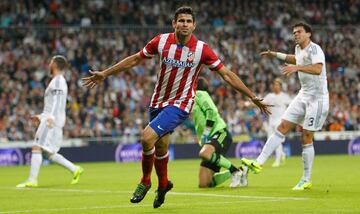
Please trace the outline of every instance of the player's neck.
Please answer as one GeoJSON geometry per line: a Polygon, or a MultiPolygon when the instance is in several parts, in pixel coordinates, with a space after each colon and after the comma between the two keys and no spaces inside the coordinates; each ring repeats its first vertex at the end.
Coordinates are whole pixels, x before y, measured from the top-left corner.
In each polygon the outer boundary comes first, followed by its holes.
{"type": "Polygon", "coordinates": [[[55,77],[62,74],[62,72],[58,70],[54,70],[52,73],[52,77],[55,77]]]}
{"type": "Polygon", "coordinates": [[[310,39],[305,41],[301,44],[300,45],[301,49],[304,49],[310,44],[311,40],[310,39]]]}
{"type": "Polygon", "coordinates": [[[181,45],[185,45],[190,41],[192,34],[188,35],[189,36],[184,36],[177,34],[175,34],[176,43],[181,45]]]}

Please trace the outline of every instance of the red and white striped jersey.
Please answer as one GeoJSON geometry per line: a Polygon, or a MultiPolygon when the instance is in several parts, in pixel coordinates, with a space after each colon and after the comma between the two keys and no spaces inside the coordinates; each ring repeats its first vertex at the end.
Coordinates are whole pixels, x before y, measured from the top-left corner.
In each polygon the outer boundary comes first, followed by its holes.
{"type": "Polygon", "coordinates": [[[199,40],[193,35],[186,45],[180,45],[176,44],[175,33],[169,33],[167,34],[161,34],[152,39],[140,52],[140,55],[144,58],[151,58],[157,54],[160,58],[160,71],[157,76],[157,81],[152,98],[151,99],[150,107],[155,108],[161,108],[170,105],[174,105],[187,112],[191,112],[194,101],[198,77],[203,65],[208,67],[211,70],[219,70],[223,65],[219,58],[207,44],[199,40]]]}

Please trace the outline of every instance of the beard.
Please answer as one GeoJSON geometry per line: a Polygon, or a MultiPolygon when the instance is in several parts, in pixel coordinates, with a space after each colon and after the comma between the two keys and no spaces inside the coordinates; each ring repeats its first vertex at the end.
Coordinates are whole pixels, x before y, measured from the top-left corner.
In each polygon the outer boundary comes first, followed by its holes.
{"type": "Polygon", "coordinates": [[[49,70],[49,75],[51,78],[54,74],[54,70],[55,69],[51,68],[49,70]]]}

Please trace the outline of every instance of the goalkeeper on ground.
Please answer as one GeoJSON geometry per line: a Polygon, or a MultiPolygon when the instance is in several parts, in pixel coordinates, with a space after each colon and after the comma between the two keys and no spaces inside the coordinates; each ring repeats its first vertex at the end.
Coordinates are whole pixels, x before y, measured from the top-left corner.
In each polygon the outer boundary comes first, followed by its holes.
{"type": "Polygon", "coordinates": [[[202,160],[199,172],[199,187],[201,188],[214,187],[221,184],[230,178],[232,178],[232,182],[229,187],[247,186],[247,168],[239,167],[234,166],[229,160],[224,157],[232,142],[232,136],[227,130],[227,126],[223,119],[219,115],[218,110],[208,93],[208,83],[206,79],[201,76],[198,81],[197,89],[195,99],[195,103],[192,112],[199,144],[202,147],[199,153],[199,155],[202,160]],[[220,172],[220,168],[225,168],[225,171],[220,172]]]}

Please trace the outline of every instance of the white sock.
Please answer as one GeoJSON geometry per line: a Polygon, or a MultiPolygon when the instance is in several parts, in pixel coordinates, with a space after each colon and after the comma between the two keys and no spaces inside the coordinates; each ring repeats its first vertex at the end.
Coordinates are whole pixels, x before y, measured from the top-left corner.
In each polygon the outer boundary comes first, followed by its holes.
{"type": "Polygon", "coordinates": [[[32,152],[31,160],[30,173],[28,180],[28,181],[32,182],[37,183],[38,176],[42,162],[43,158],[42,156],[42,152],[32,152]]]}
{"type": "Polygon", "coordinates": [[[270,156],[279,145],[285,140],[285,136],[278,131],[275,132],[275,133],[270,136],[267,140],[265,145],[261,153],[255,161],[261,165],[263,165],[270,156]]]}
{"type": "Polygon", "coordinates": [[[282,143],[276,148],[275,153],[275,163],[279,163],[279,165],[281,161],[281,157],[282,157],[284,152],[283,151],[283,145],[282,143]]]}
{"type": "Polygon", "coordinates": [[[72,172],[74,172],[79,168],[76,166],[71,162],[65,158],[61,155],[57,153],[56,153],[52,155],[51,155],[49,159],[54,162],[58,163],[58,164],[63,166],[68,169],[72,172]]]}
{"type": "Polygon", "coordinates": [[[315,153],[314,149],[313,144],[308,144],[304,146],[303,147],[302,157],[303,161],[304,169],[304,173],[302,179],[303,180],[307,182],[310,182],[312,167],[315,154],[315,153]]]}

